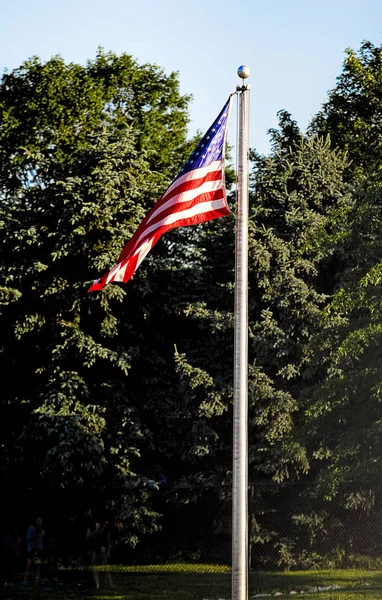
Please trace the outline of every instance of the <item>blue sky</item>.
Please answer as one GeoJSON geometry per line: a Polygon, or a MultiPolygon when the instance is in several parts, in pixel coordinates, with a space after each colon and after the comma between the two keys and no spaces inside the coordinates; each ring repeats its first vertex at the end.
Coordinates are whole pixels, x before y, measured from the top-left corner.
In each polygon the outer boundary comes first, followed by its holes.
{"type": "MultiPolygon", "coordinates": [[[[36,0],[0,0],[0,73],[16,68],[34,54],[45,60],[58,53],[68,62],[82,63],[95,58],[98,45],[114,52],[131,54],[139,63],[149,62],[159,65],[168,73],[178,70],[182,93],[192,94],[190,134],[206,130],[217,115],[229,94],[240,82],[236,69],[243,63],[251,67],[250,145],[261,152],[269,153],[268,129],[277,125],[277,111],[286,108],[304,131],[310,119],[320,108],[341,70],[347,46],[357,51],[364,39],[378,45],[382,42],[382,0],[223,0],[219,3],[197,0],[186,2],[179,0],[36,0]]],[[[234,110],[229,129],[229,142],[235,144],[236,126],[234,110]]]]}

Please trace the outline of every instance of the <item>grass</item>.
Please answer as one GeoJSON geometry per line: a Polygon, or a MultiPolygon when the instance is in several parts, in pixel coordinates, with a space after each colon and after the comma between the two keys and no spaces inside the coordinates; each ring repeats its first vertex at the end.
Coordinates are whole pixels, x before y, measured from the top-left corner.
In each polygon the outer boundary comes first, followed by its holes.
{"type": "MultiPolygon", "coordinates": [[[[16,585],[12,588],[5,588],[0,594],[1,600],[110,600],[229,600],[231,596],[231,575],[229,567],[207,565],[189,565],[181,564],[138,567],[122,567],[113,566],[112,573],[114,588],[108,587],[105,573],[100,572],[100,590],[95,590],[91,572],[63,570],[49,579],[42,579],[40,587],[16,585]]],[[[295,595],[306,600],[382,600],[382,571],[340,570],[334,571],[264,572],[249,572],[249,600],[267,600],[267,596],[282,600],[291,599],[295,595]]]]}

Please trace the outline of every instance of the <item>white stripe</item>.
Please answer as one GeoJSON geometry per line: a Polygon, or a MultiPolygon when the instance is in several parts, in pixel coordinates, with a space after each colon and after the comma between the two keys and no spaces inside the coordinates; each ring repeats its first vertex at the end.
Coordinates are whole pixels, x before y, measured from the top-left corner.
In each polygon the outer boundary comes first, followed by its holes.
{"type": "Polygon", "coordinates": [[[178,203],[185,202],[192,200],[198,196],[204,193],[220,189],[224,187],[223,180],[213,180],[211,181],[207,181],[198,187],[178,194],[169,199],[168,201],[158,207],[158,209],[154,211],[150,217],[147,222],[151,221],[155,217],[169,207],[178,203]]]}
{"type": "MultiPolygon", "coordinates": [[[[199,203],[188,209],[174,213],[172,213],[165,218],[146,229],[145,230],[140,237],[155,231],[163,226],[171,224],[180,220],[194,217],[196,215],[210,212],[222,208],[226,207],[226,202],[225,198],[217,200],[199,203]]],[[[139,252],[141,247],[139,247],[134,251],[133,256],[139,252]]]]}
{"type": "MultiPolygon", "coordinates": [[[[113,280],[113,281],[122,282],[123,282],[125,273],[128,263],[128,261],[125,261],[125,264],[121,267],[120,267],[113,280]]],[[[119,263],[120,266],[124,261],[123,260],[122,263],[119,263]]]]}
{"type": "Polygon", "coordinates": [[[204,176],[210,172],[221,170],[223,166],[223,160],[214,161],[209,165],[205,167],[201,167],[190,171],[178,178],[173,181],[162,196],[161,199],[166,198],[171,191],[176,187],[185,182],[204,177],[204,176]]]}
{"type": "Polygon", "coordinates": [[[153,238],[150,238],[141,246],[137,250],[134,254],[128,258],[126,258],[119,263],[111,270],[107,279],[107,283],[114,282],[123,282],[125,274],[129,261],[133,256],[139,252],[139,257],[135,269],[136,270],[151,249],[152,247],[153,238]]]}
{"type": "MultiPolygon", "coordinates": [[[[145,227],[145,228],[137,240],[133,248],[132,249],[133,252],[135,249],[139,244],[140,240],[146,237],[147,232],[149,232],[153,231],[157,229],[157,224],[154,224],[149,227],[145,227]]],[[[213,189],[213,185],[215,182],[211,181],[213,182],[204,182],[206,183],[206,187],[211,186],[211,191],[215,191],[213,189]]],[[[166,218],[158,222],[159,227],[162,223],[166,222],[166,218]]],[[[155,211],[152,216],[156,216],[158,214],[162,211],[158,210],[160,211],[155,211]]],[[[194,206],[202,205],[206,203],[199,203],[194,206]]],[[[223,189],[224,185],[222,185],[218,188],[223,189]]],[[[208,193],[208,190],[205,190],[204,193],[208,193]]],[[[175,215],[179,214],[178,212],[174,212],[175,215]]],[[[185,211],[180,211],[180,215],[181,214],[185,211]]],[[[169,214],[167,218],[171,218],[169,214]]],[[[196,197],[200,194],[196,194],[196,196],[194,197],[196,197]]],[[[197,188],[198,191],[201,188],[197,188]]],[[[178,217],[175,217],[176,221],[178,217]]]]}
{"type": "MultiPolygon", "coordinates": [[[[210,172],[221,170],[223,165],[223,160],[213,161],[209,166],[195,169],[189,172],[175,180],[169,187],[160,199],[158,203],[168,197],[173,189],[186,182],[201,178],[205,176],[210,172]]],[[[139,244],[139,242],[146,234],[146,228],[134,244],[129,254],[135,253],[135,250],[139,244]]],[[[161,210],[155,206],[153,212],[147,222],[149,222],[155,216],[161,212],[161,210]]],[[[223,181],[221,187],[225,187],[223,181]]]]}
{"type": "MultiPolygon", "coordinates": [[[[144,235],[149,231],[155,231],[164,225],[171,224],[179,220],[187,218],[191,218],[196,215],[206,213],[226,206],[225,198],[222,199],[200,203],[197,204],[186,210],[170,214],[166,218],[145,230],[144,235]]],[[[136,250],[130,257],[125,259],[113,267],[113,268],[109,273],[105,285],[111,282],[123,282],[126,269],[130,258],[139,253],[139,257],[136,266],[136,270],[152,248],[153,237],[148,239],[140,246],[136,250]]]]}
{"type": "Polygon", "coordinates": [[[121,262],[114,266],[108,274],[108,276],[105,285],[113,281],[114,281],[114,276],[120,268],[121,262]]]}
{"type": "MultiPolygon", "coordinates": [[[[151,250],[153,241],[153,237],[152,237],[143,244],[140,248],[139,253],[139,257],[136,266],[137,269],[141,263],[148,253],[151,250]]],[[[134,255],[136,254],[135,252],[134,255]]]]}

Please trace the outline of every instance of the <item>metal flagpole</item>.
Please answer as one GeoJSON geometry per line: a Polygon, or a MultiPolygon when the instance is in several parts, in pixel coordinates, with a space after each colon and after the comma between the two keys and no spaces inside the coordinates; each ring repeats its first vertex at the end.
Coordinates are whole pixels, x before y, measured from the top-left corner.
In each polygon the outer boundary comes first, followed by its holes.
{"type": "Polygon", "coordinates": [[[242,80],[242,84],[237,86],[239,105],[238,130],[238,172],[237,195],[236,251],[235,264],[235,297],[234,378],[233,437],[233,473],[232,494],[233,498],[232,515],[232,600],[248,600],[248,434],[247,430],[248,390],[248,216],[249,140],[249,95],[250,85],[245,85],[244,81],[250,74],[250,68],[243,65],[238,68],[237,73],[242,80]]]}

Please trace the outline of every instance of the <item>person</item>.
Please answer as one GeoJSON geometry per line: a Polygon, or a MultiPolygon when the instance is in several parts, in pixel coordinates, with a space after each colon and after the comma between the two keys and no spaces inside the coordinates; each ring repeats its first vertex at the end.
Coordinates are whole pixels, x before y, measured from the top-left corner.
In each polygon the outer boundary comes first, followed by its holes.
{"type": "Polygon", "coordinates": [[[34,570],[35,580],[35,585],[38,585],[40,578],[40,573],[45,531],[43,528],[43,522],[41,517],[37,516],[35,519],[33,524],[29,526],[26,536],[27,546],[27,561],[23,584],[28,584],[30,573],[34,570]]]}
{"type": "MultiPolygon", "coordinates": [[[[93,573],[94,582],[97,589],[100,587],[100,580],[99,571],[96,567],[97,565],[106,566],[110,557],[111,546],[110,539],[110,529],[108,521],[106,521],[102,524],[96,521],[94,530],[88,527],[86,536],[88,544],[88,553],[93,573]]],[[[114,587],[111,575],[110,570],[106,569],[106,576],[110,587],[114,587]]]]}

